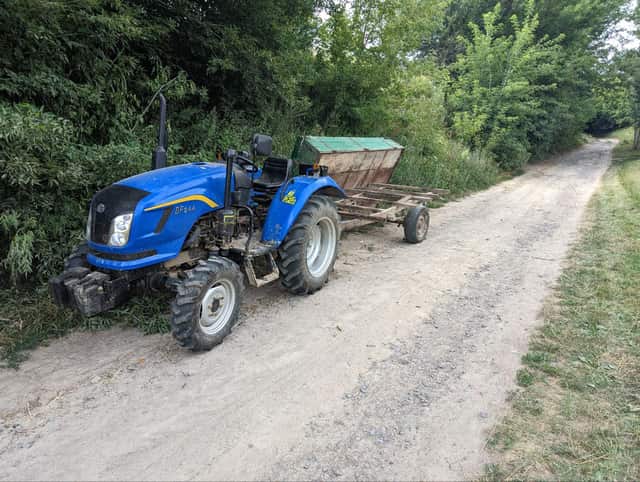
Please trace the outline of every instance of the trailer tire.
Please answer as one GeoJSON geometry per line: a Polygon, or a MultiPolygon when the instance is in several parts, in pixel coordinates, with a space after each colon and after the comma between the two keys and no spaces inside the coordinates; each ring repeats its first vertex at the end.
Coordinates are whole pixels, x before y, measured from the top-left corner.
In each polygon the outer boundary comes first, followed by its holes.
{"type": "Polygon", "coordinates": [[[89,252],[89,248],[86,242],[83,242],[75,247],[71,254],[65,259],[64,264],[64,271],[68,270],[72,268],[76,268],[80,267],[85,268],[89,268],[91,267],[87,259],[87,255],[89,252]]]}
{"type": "Polygon", "coordinates": [[[340,235],[340,218],[335,204],[326,196],[314,195],[307,202],[278,250],[278,265],[281,275],[281,285],[292,293],[300,295],[310,294],[322,288],[327,281],[336,260],[340,235]]]}
{"type": "Polygon", "coordinates": [[[244,288],[243,275],[238,265],[226,258],[211,256],[207,261],[201,260],[196,267],[185,272],[185,277],[177,287],[177,294],[171,306],[171,324],[173,336],[181,346],[196,351],[209,350],[221,343],[230,332],[237,319],[242,295],[244,288]]]}
{"type": "Polygon", "coordinates": [[[423,206],[417,206],[410,209],[404,219],[404,228],[405,240],[409,243],[415,244],[420,243],[426,238],[429,227],[429,212],[427,207],[423,206]]]}

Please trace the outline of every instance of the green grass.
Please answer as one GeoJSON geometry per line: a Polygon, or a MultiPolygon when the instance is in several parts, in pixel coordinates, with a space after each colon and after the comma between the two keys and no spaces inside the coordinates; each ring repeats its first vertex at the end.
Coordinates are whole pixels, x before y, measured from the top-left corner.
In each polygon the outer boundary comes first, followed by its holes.
{"type": "Polygon", "coordinates": [[[616,133],[622,141],[614,152],[614,164],[605,176],[602,187],[590,203],[588,222],[581,239],[574,248],[559,281],[554,298],[545,309],[543,326],[533,335],[528,352],[522,359],[524,366],[517,374],[518,390],[513,396],[509,413],[494,431],[488,442],[497,463],[486,466],[486,477],[490,479],[640,479],[640,152],[632,151],[627,130],[616,133]]]}
{"type": "Polygon", "coordinates": [[[618,139],[621,143],[621,146],[618,147],[618,152],[626,150],[630,150],[623,147],[626,145],[628,146],[632,142],[633,138],[633,128],[631,127],[624,128],[618,129],[605,136],[608,138],[618,139]]]}
{"type": "Polygon", "coordinates": [[[90,330],[98,330],[108,328],[116,324],[135,327],[147,334],[169,332],[168,312],[169,300],[168,295],[161,295],[136,298],[116,310],[90,318],[84,318],[69,310],[62,310],[53,303],[44,287],[32,292],[23,292],[16,290],[0,290],[0,366],[15,368],[28,357],[28,351],[46,342],[50,339],[62,336],[73,329],[90,330]]]}

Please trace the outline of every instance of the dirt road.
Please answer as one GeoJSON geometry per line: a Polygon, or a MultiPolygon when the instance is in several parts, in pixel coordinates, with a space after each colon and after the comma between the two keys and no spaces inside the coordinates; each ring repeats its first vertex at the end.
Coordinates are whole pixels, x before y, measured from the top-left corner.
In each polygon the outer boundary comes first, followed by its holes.
{"type": "Polygon", "coordinates": [[[137,331],[116,329],[98,333],[75,333],[36,351],[19,371],[0,370],[0,478],[5,479],[434,479],[462,479],[478,474],[486,460],[485,437],[502,412],[530,332],[536,324],[542,304],[559,272],[588,200],[609,163],[612,143],[597,141],[581,149],[530,168],[526,174],[432,212],[431,234],[421,246],[401,243],[401,232],[394,227],[347,235],[331,282],[314,296],[299,298],[284,294],[276,287],[250,291],[240,324],[223,344],[207,354],[193,354],[177,349],[169,336],[142,336],[137,331]]]}

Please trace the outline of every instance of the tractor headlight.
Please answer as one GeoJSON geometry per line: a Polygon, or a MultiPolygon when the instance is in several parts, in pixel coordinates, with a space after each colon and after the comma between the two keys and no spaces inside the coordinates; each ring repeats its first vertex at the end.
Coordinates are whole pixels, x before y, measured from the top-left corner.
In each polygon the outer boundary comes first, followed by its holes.
{"type": "Polygon", "coordinates": [[[86,239],[88,242],[91,238],[92,217],[92,213],[90,209],[89,212],[86,229],[86,239]]]}
{"type": "Polygon", "coordinates": [[[132,213],[125,213],[114,218],[111,225],[109,236],[109,245],[114,246],[124,246],[128,240],[133,217],[132,213]]]}

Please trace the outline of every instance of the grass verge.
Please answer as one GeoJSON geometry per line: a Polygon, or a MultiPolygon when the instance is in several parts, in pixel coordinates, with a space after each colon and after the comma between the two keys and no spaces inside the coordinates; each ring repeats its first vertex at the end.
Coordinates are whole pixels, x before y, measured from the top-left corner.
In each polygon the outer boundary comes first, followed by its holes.
{"type": "Polygon", "coordinates": [[[614,151],[614,163],[605,176],[602,187],[590,203],[588,224],[581,239],[574,248],[556,289],[555,299],[546,306],[544,324],[532,337],[528,353],[522,359],[524,367],[517,374],[518,390],[512,394],[510,412],[496,428],[487,443],[494,452],[496,463],[486,466],[486,479],[617,479],[640,480],[640,296],[640,152],[632,152],[627,131],[618,133],[621,142],[614,151]]]}

